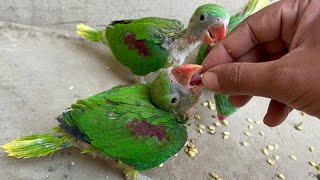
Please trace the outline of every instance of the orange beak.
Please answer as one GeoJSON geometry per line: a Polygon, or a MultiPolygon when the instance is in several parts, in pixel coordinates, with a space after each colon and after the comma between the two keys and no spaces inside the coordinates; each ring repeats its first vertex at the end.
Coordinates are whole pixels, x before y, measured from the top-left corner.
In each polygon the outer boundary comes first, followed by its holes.
{"type": "Polygon", "coordinates": [[[212,46],[221,40],[226,36],[227,32],[227,26],[224,24],[218,24],[214,25],[211,25],[208,29],[204,34],[203,42],[209,46],[212,46]]]}
{"type": "Polygon", "coordinates": [[[189,85],[193,86],[202,85],[201,72],[202,66],[194,64],[185,64],[183,65],[174,67],[171,71],[172,74],[175,78],[178,83],[183,86],[187,86],[189,85]]]}

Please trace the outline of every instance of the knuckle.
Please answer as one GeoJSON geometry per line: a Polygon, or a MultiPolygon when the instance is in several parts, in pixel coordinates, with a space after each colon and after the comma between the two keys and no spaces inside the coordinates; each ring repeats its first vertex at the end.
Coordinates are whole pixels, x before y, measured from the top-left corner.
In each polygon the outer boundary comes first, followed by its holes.
{"type": "Polygon", "coordinates": [[[235,63],[235,64],[232,65],[234,66],[230,66],[228,71],[228,81],[229,79],[228,85],[231,90],[235,92],[241,92],[242,83],[241,78],[243,74],[245,71],[245,67],[235,63]]]}

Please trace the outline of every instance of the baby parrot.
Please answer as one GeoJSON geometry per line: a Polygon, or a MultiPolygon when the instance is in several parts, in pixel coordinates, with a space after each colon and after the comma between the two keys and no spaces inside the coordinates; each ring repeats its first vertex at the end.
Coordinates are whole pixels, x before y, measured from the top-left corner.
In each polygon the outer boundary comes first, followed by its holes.
{"type": "MultiPolygon", "coordinates": [[[[228,27],[227,33],[231,32],[233,29],[245,19],[249,16],[253,14],[263,8],[269,4],[269,0],[250,0],[247,4],[245,11],[243,13],[239,13],[231,17],[229,22],[228,27]]],[[[238,108],[232,106],[228,99],[229,99],[229,96],[224,95],[220,94],[215,94],[214,96],[217,109],[218,118],[219,120],[223,120],[227,117],[233,113],[237,111],[238,108]]],[[[207,55],[213,47],[209,45],[202,43],[201,47],[200,47],[196,61],[197,64],[202,64],[203,61],[207,55]]]]}
{"type": "Polygon", "coordinates": [[[55,119],[59,122],[59,126],[52,129],[52,132],[44,134],[36,134],[20,137],[2,146],[9,156],[13,156],[19,158],[29,158],[50,155],[61,149],[75,147],[82,149],[82,153],[90,153],[97,157],[106,158],[110,158],[116,160],[125,171],[127,179],[138,179],[147,178],[137,172],[158,166],[169,158],[177,153],[185,144],[187,140],[187,128],[183,123],[192,115],[201,94],[202,86],[200,71],[203,66],[191,64],[187,64],[172,68],[162,69],[152,83],[129,86],[115,87],[111,89],[97,94],[86,99],[79,100],[66,112],[55,119]]]}
{"type": "Polygon", "coordinates": [[[162,68],[180,65],[185,61],[186,56],[190,54],[195,48],[199,47],[201,41],[209,45],[213,44],[218,41],[226,35],[227,27],[230,16],[225,9],[215,4],[211,3],[198,7],[190,19],[188,27],[185,30],[183,23],[177,20],[154,17],[149,17],[133,20],[126,20],[114,21],[103,30],[97,30],[82,24],[77,25],[77,33],[84,38],[93,41],[99,41],[110,47],[111,50],[117,61],[129,68],[133,74],[139,76],[141,81],[143,81],[143,77],[162,68]]]}

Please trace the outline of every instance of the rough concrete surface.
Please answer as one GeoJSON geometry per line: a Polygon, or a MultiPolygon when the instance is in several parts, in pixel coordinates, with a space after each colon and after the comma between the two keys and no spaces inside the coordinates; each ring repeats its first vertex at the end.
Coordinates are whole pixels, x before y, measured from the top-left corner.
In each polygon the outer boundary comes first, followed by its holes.
{"type": "MultiPolygon", "coordinates": [[[[110,19],[132,18],[144,15],[151,15],[169,17],[177,17],[185,22],[192,12],[194,7],[204,1],[193,1],[186,4],[176,1],[154,1],[107,1],[97,2],[107,6],[96,7],[87,1],[14,1],[0,1],[1,20],[10,21],[41,26],[50,26],[50,28],[42,28],[4,23],[0,23],[0,135],[0,146],[18,136],[46,132],[48,128],[58,125],[53,119],[78,99],[110,88],[120,84],[129,84],[131,77],[130,72],[125,68],[115,61],[110,51],[101,44],[88,42],[77,37],[73,34],[54,28],[56,26],[71,30],[78,21],[85,21],[93,25],[106,24],[110,19]],[[185,11],[179,11],[182,3],[185,11]],[[69,90],[69,86],[74,86],[74,90],[69,90]],[[84,14],[80,11],[88,9],[84,14]],[[87,14],[94,13],[93,17],[87,14]],[[135,11],[130,9],[135,6],[135,11]],[[167,10],[164,12],[159,7],[167,10]],[[181,12],[179,15],[175,11],[181,12]]],[[[317,170],[309,165],[309,161],[320,163],[320,149],[319,138],[320,120],[310,116],[302,116],[295,110],[280,127],[270,128],[262,124],[252,123],[254,130],[248,130],[248,122],[244,120],[249,117],[255,120],[262,120],[269,100],[262,98],[256,98],[235,114],[228,118],[229,123],[227,127],[216,127],[216,135],[209,135],[207,128],[203,134],[199,134],[197,126],[201,124],[208,126],[217,121],[212,115],[216,112],[200,105],[207,99],[213,100],[212,93],[205,90],[196,112],[202,116],[202,120],[192,120],[188,138],[196,139],[194,144],[200,153],[194,158],[190,158],[182,149],[178,156],[168,159],[162,168],[155,168],[142,173],[154,179],[176,180],[212,179],[208,173],[214,172],[224,179],[254,180],[277,179],[276,174],[281,173],[288,179],[300,180],[317,178],[310,177],[309,173],[320,174],[317,170]],[[279,144],[279,149],[275,151],[269,151],[268,157],[261,152],[267,145],[279,144]],[[272,166],[267,163],[266,159],[272,159],[274,155],[279,155],[280,159],[272,166]],[[304,127],[303,131],[297,131],[294,126],[304,120],[304,127]],[[225,130],[231,134],[228,140],[224,140],[222,134],[225,130]],[[316,150],[312,153],[308,150],[308,146],[314,146],[316,150]],[[248,142],[250,146],[245,147],[240,144],[244,141],[248,142]],[[297,157],[296,161],[289,159],[289,154],[297,157]],[[243,134],[244,130],[250,132],[250,137],[243,134]],[[259,131],[263,131],[266,135],[259,135],[259,131]]],[[[89,155],[80,154],[78,149],[70,149],[61,151],[51,156],[31,159],[18,159],[7,157],[1,148],[0,153],[0,179],[53,179],[74,179],[78,180],[91,179],[123,179],[123,175],[113,162],[95,159],[89,155]]],[[[243,0],[228,6],[232,10],[240,9],[245,5],[243,0]]],[[[223,5],[227,5],[227,1],[217,1],[223,5]]]]}
{"type": "Polygon", "coordinates": [[[199,0],[195,1],[185,0],[106,0],[22,0],[0,0],[0,21],[4,21],[32,25],[50,27],[58,27],[66,29],[73,30],[75,25],[80,22],[84,22],[91,25],[103,26],[113,20],[139,18],[149,16],[155,16],[178,19],[185,23],[186,23],[196,7],[205,3],[214,2],[226,8],[231,12],[239,12],[244,7],[247,0],[233,0],[229,1],[221,0],[199,0]]]}

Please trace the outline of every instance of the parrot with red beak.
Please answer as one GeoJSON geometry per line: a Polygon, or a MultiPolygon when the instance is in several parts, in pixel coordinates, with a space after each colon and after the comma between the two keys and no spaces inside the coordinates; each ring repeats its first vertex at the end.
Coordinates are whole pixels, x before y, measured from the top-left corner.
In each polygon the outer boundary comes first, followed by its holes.
{"type": "MultiPolygon", "coordinates": [[[[234,28],[249,16],[253,14],[261,9],[265,7],[269,4],[269,0],[249,0],[247,4],[246,9],[242,12],[232,16],[230,19],[228,26],[227,34],[231,32],[234,28]]],[[[233,106],[229,101],[229,96],[221,94],[215,94],[214,96],[217,109],[217,116],[220,121],[224,120],[225,119],[230,115],[237,111],[238,109],[239,108],[233,106]]],[[[197,64],[202,64],[203,61],[207,55],[211,50],[213,47],[212,45],[208,45],[208,43],[202,43],[201,47],[200,47],[196,61],[197,64]]],[[[221,39],[224,37],[220,38],[221,39]]]]}
{"type": "Polygon", "coordinates": [[[79,100],[57,118],[59,125],[51,130],[51,132],[43,134],[36,134],[20,137],[2,146],[2,147],[9,156],[20,158],[29,158],[50,155],[61,149],[76,147],[80,148],[83,153],[88,153],[98,157],[112,159],[119,163],[119,167],[123,168],[127,179],[149,179],[138,172],[150,169],[158,166],[181,150],[184,146],[187,140],[187,128],[184,124],[192,115],[201,94],[202,84],[200,73],[202,66],[198,65],[187,64],[172,68],[162,69],[153,81],[147,84],[134,85],[130,86],[118,86],[85,99],[79,100]]]}
{"type": "Polygon", "coordinates": [[[155,17],[149,17],[132,20],[123,20],[115,21],[102,30],[97,30],[83,24],[77,25],[77,33],[84,38],[92,41],[101,42],[109,46],[116,60],[130,69],[140,82],[144,82],[144,76],[161,69],[174,66],[178,66],[184,63],[186,57],[194,50],[199,47],[200,42],[212,45],[221,40],[227,34],[227,27],[230,16],[228,12],[223,8],[213,3],[209,3],[198,7],[190,19],[188,26],[185,29],[183,23],[177,20],[155,17]]]}

